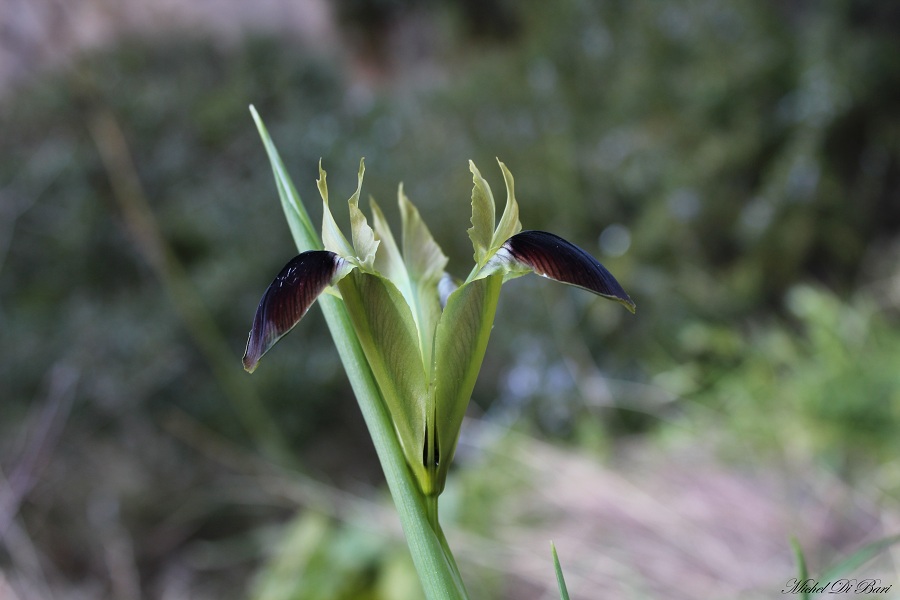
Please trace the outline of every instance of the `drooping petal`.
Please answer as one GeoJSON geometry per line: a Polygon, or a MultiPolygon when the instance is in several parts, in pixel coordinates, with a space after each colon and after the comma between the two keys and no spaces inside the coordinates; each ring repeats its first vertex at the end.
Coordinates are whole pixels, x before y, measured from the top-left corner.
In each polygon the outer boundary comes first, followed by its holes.
{"type": "MultiPolygon", "coordinates": [[[[610,272],[599,262],[585,251],[560,237],[547,232],[537,231],[524,231],[507,239],[491,262],[513,261],[540,275],[565,283],[577,286],[620,303],[633,313],[635,309],[635,304],[610,272]]],[[[514,270],[516,265],[510,265],[514,270]]]]}
{"type": "Polygon", "coordinates": [[[353,268],[347,261],[330,251],[313,250],[301,253],[288,263],[269,286],[259,303],[252,325],[243,359],[244,368],[252,373],[263,355],[282,337],[292,329],[306,313],[315,300],[327,286],[334,284],[353,268]]]}

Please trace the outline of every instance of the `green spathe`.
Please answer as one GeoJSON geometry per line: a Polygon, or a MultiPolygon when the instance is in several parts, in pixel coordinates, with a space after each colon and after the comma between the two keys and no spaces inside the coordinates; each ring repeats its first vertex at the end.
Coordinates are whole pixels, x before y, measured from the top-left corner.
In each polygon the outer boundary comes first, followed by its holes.
{"type": "Polygon", "coordinates": [[[473,176],[471,236],[476,264],[467,279],[457,287],[444,270],[448,261],[400,185],[398,199],[402,223],[402,243],[399,247],[377,204],[372,200],[372,226],[358,207],[365,164],[360,161],[357,189],[349,200],[352,244],[342,233],[330,211],[325,171],[320,167],[318,186],[324,205],[322,234],[325,250],[313,250],[296,257],[273,282],[259,306],[244,358],[245,368],[252,372],[262,355],[301,318],[317,295],[330,286],[337,287],[390,417],[405,457],[422,492],[428,497],[441,494],[457,443],[462,421],[485,354],[503,281],[530,272],[578,286],[621,303],[633,312],[634,304],[612,275],[589,254],[551,233],[521,230],[512,174],[499,160],[507,191],[506,206],[498,224],[492,190],[473,163],[469,164],[473,176]]]}

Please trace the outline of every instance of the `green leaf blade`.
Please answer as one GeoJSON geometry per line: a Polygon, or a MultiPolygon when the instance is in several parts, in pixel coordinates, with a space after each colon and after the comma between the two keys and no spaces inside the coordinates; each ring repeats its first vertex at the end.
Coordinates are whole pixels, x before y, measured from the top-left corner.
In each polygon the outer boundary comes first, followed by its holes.
{"type": "Polygon", "coordinates": [[[570,600],[561,566],[555,545],[551,540],[551,546],[554,565],[561,600],[570,600]]]}
{"type": "Polygon", "coordinates": [[[272,140],[269,133],[255,107],[251,105],[250,111],[264,145],[273,173],[280,201],[291,232],[299,252],[322,249],[323,246],[308,214],[303,206],[298,193],[272,140]]]}
{"type": "MultiPolygon", "coordinates": [[[[792,537],[790,541],[797,565],[798,575],[798,581],[805,582],[809,578],[808,569],[804,554],[801,546],[796,538],[792,537]]],[[[800,600],[810,600],[810,593],[804,590],[800,594],[800,600]]]]}
{"type": "Polygon", "coordinates": [[[418,333],[410,310],[396,286],[384,277],[354,270],[337,284],[368,362],[391,416],[406,458],[419,479],[427,479],[421,471],[423,449],[425,442],[425,417],[428,389],[424,366],[418,344],[418,333]]]}
{"type": "Polygon", "coordinates": [[[463,285],[450,295],[435,333],[435,352],[431,377],[435,407],[435,424],[440,450],[440,467],[438,473],[438,489],[443,488],[448,468],[454,455],[462,421],[483,361],[497,307],[502,278],[499,273],[463,285]]]}

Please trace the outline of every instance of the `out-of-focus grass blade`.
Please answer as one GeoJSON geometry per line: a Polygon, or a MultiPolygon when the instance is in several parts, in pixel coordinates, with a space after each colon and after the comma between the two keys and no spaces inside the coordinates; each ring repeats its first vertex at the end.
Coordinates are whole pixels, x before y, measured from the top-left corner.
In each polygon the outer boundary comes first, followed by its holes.
{"type": "MultiPolygon", "coordinates": [[[[798,578],[801,582],[805,581],[809,578],[807,564],[801,547],[798,541],[792,537],[790,541],[794,553],[798,571],[798,578]]],[[[803,591],[800,596],[801,600],[810,600],[810,593],[803,591]]]]}
{"type": "Polygon", "coordinates": [[[823,576],[823,580],[831,580],[843,577],[851,573],[864,564],[891,546],[900,542],[900,534],[881,539],[871,543],[861,548],[837,564],[828,569],[823,576]]]}
{"type": "Polygon", "coordinates": [[[569,600],[569,596],[555,545],[551,540],[551,546],[555,569],[561,600],[569,600]]]}
{"type": "MultiPolygon", "coordinates": [[[[412,557],[426,596],[429,600],[466,599],[467,594],[452,557],[447,557],[437,533],[430,527],[424,499],[407,464],[389,416],[342,301],[332,296],[322,294],[317,301],[321,307],[374,444],[402,525],[412,557]]],[[[280,199],[298,250],[321,249],[322,245],[278,152],[256,110],[251,105],[250,109],[256,123],[272,166],[280,199]]]]}

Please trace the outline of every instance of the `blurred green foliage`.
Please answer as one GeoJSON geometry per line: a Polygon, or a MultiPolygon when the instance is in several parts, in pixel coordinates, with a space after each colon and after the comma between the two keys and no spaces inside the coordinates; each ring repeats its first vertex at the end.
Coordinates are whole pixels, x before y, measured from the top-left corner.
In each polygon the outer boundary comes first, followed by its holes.
{"type": "MultiPolygon", "coordinates": [[[[558,232],[598,256],[638,303],[636,318],[589,297],[533,278],[514,282],[504,291],[493,337],[474,401],[489,417],[603,449],[624,434],[666,429],[659,417],[684,412],[745,448],[819,456],[849,478],[885,473],[898,449],[900,331],[895,301],[882,283],[896,278],[900,196],[900,13],[890,2],[838,0],[813,2],[495,2],[496,23],[480,26],[470,9],[425,2],[411,4],[433,30],[424,59],[379,53],[381,79],[367,83],[355,77],[348,58],[318,55],[275,39],[249,39],[236,48],[180,38],[137,40],[79,59],[72,70],[47,76],[3,100],[0,142],[0,327],[2,331],[0,453],[4,468],[16,459],[47,391],[46,374],[58,363],[83,373],[73,411],[37,500],[21,512],[38,546],[49,548],[65,576],[104,580],[94,523],[109,505],[138,541],[134,556],[145,581],[156,581],[174,559],[190,565],[196,544],[228,540],[288,512],[242,490],[167,429],[171,415],[186,413],[208,430],[251,452],[245,426],[223,399],[223,386],[175,310],[173,300],[132,239],[87,125],[95,111],[109,111],[121,125],[160,230],[225,337],[237,370],[254,308],[265,287],[293,251],[265,158],[246,108],[252,102],[263,116],[315,219],[321,214],[314,187],[317,160],[323,156],[335,197],[350,196],[360,155],[367,158],[366,188],[394,220],[393,199],[400,180],[451,259],[451,272],[470,263],[468,158],[487,165],[498,155],[515,174],[524,227],[558,232]],[[638,396],[662,389],[677,398],[647,409],[638,396]],[[212,488],[204,508],[185,499],[197,489],[212,488]],[[648,384],[641,392],[615,393],[621,381],[648,384]]],[[[331,482],[379,481],[377,465],[321,318],[313,312],[269,357],[251,383],[302,467],[331,482]]],[[[301,518],[283,543],[311,539],[303,557],[326,562],[346,544],[365,549],[353,533],[301,518]]],[[[337,568],[330,583],[350,592],[278,591],[278,578],[257,584],[260,597],[351,597],[356,579],[337,568]]],[[[392,559],[363,552],[349,564],[374,587],[392,572],[392,559]]],[[[365,3],[346,2],[347,18],[365,29],[365,3]]],[[[404,19],[408,6],[392,2],[388,22],[404,19]]],[[[240,595],[222,575],[217,598],[240,595]]],[[[255,560],[228,574],[242,582],[255,560]]],[[[460,519],[486,528],[485,513],[460,519]]],[[[484,170],[495,189],[503,189],[496,172],[484,170]]]]}
{"type": "Polygon", "coordinates": [[[286,525],[273,559],[258,575],[250,597],[257,600],[363,600],[382,598],[401,600],[414,600],[421,597],[421,588],[408,552],[401,543],[385,548],[384,538],[375,532],[355,527],[338,527],[326,517],[315,513],[305,513],[286,525]]]}
{"type": "Polygon", "coordinates": [[[830,465],[834,472],[855,483],[874,482],[894,494],[900,493],[900,478],[894,461],[900,449],[897,433],[900,428],[900,374],[894,366],[900,361],[900,332],[865,294],[844,302],[823,289],[798,284],[785,297],[790,319],[757,324],[743,332],[698,322],[684,329],[682,344],[693,357],[671,371],[657,376],[659,383],[707,408],[695,414],[699,431],[717,424],[717,437],[731,439],[727,445],[737,458],[749,448],[771,460],[791,462],[814,457],[830,465]],[[719,359],[710,367],[709,355],[719,359]]]}

